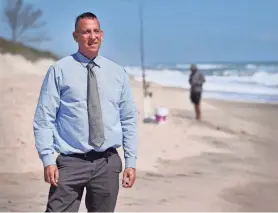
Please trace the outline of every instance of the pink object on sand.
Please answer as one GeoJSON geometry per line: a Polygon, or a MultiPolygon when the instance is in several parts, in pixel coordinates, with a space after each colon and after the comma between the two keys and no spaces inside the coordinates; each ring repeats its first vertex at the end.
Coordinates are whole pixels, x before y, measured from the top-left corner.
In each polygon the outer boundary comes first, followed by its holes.
{"type": "Polygon", "coordinates": [[[168,114],[168,110],[167,108],[159,107],[161,108],[157,108],[156,111],[155,118],[157,123],[165,123],[167,119],[168,114]]]}

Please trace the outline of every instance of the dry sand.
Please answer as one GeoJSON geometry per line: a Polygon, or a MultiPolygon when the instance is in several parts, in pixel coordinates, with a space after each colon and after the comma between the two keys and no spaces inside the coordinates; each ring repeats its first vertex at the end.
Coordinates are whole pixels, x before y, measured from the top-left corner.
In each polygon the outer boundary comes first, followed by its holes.
{"type": "MultiPolygon", "coordinates": [[[[139,133],[139,156],[137,166],[138,175],[135,186],[131,189],[120,189],[116,211],[278,211],[278,204],[276,200],[278,193],[278,175],[277,168],[278,164],[277,117],[278,109],[277,105],[242,103],[213,100],[202,100],[203,122],[194,121],[193,107],[189,101],[189,95],[187,91],[175,88],[168,88],[152,84],[153,98],[153,107],[166,106],[170,112],[167,124],[162,125],[150,124],[144,124],[140,112],[139,133]]],[[[0,159],[0,211],[44,211],[47,198],[48,186],[43,180],[43,172],[41,163],[35,150],[32,128],[33,115],[43,76],[51,61],[42,61],[35,64],[31,64],[18,56],[0,55],[0,144],[1,148],[0,159]],[[20,64],[10,63],[19,60],[20,64]]],[[[131,80],[133,91],[141,113],[143,104],[142,98],[141,83],[131,80]]],[[[79,211],[86,211],[83,202],[79,211]]]]}

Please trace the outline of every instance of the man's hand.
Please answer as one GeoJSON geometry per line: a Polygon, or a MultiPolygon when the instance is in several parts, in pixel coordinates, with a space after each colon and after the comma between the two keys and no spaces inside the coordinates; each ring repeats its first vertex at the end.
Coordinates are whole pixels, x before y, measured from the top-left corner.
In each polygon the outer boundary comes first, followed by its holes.
{"type": "Polygon", "coordinates": [[[44,176],[45,182],[46,182],[53,185],[57,187],[58,186],[58,182],[59,174],[58,169],[56,165],[50,165],[44,168],[44,176]]]}
{"type": "Polygon", "coordinates": [[[122,182],[122,186],[125,188],[131,188],[133,185],[135,181],[136,177],[136,170],[133,168],[127,168],[124,170],[122,182]]]}

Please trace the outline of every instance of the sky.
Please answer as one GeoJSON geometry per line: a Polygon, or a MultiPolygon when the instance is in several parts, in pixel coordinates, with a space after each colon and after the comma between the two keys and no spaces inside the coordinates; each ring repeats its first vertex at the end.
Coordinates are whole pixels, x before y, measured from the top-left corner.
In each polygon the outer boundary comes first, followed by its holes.
{"type": "MultiPolygon", "coordinates": [[[[273,60],[278,61],[278,0],[143,0],[143,6],[145,65],[194,63],[201,62],[207,63],[218,62],[264,61],[273,60]]],[[[104,33],[104,38],[101,49],[100,54],[122,65],[140,65],[140,40],[138,3],[140,0],[36,0],[25,0],[25,2],[33,4],[35,8],[40,8],[44,12],[41,20],[48,22],[43,31],[52,39],[48,42],[32,45],[43,50],[49,50],[62,57],[73,53],[77,50],[77,46],[72,37],[72,33],[76,16],[84,12],[93,12],[98,16],[104,33]]],[[[10,31],[2,20],[0,26],[0,36],[10,39],[10,31]]],[[[0,0],[0,10],[3,10],[5,0],[0,0]]]]}

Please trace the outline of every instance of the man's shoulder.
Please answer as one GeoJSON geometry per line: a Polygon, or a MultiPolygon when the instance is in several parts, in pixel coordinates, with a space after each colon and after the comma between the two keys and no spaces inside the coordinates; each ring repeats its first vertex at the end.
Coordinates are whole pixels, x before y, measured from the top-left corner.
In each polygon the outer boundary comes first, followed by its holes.
{"type": "Polygon", "coordinates": [[[199,70],[197,71],[196,72],[196,76],[203,76],[203,73],[199,70]]]}
{"type": "Polygon", "coordinates": [[[126,71],[124,67],[113,61],[103,56],[99,56],[100,59],[102,64],[114,70],[122,73],[126,73],[126,71]]]}
{"type": "Polygon", "coordinates": [[[73,62],[74,60],[74,54],[66,56],[65,56],[56,61],[52,64],[52,67],[57,68],[63,68],[69,66],[69,64],[73,62]]]}

